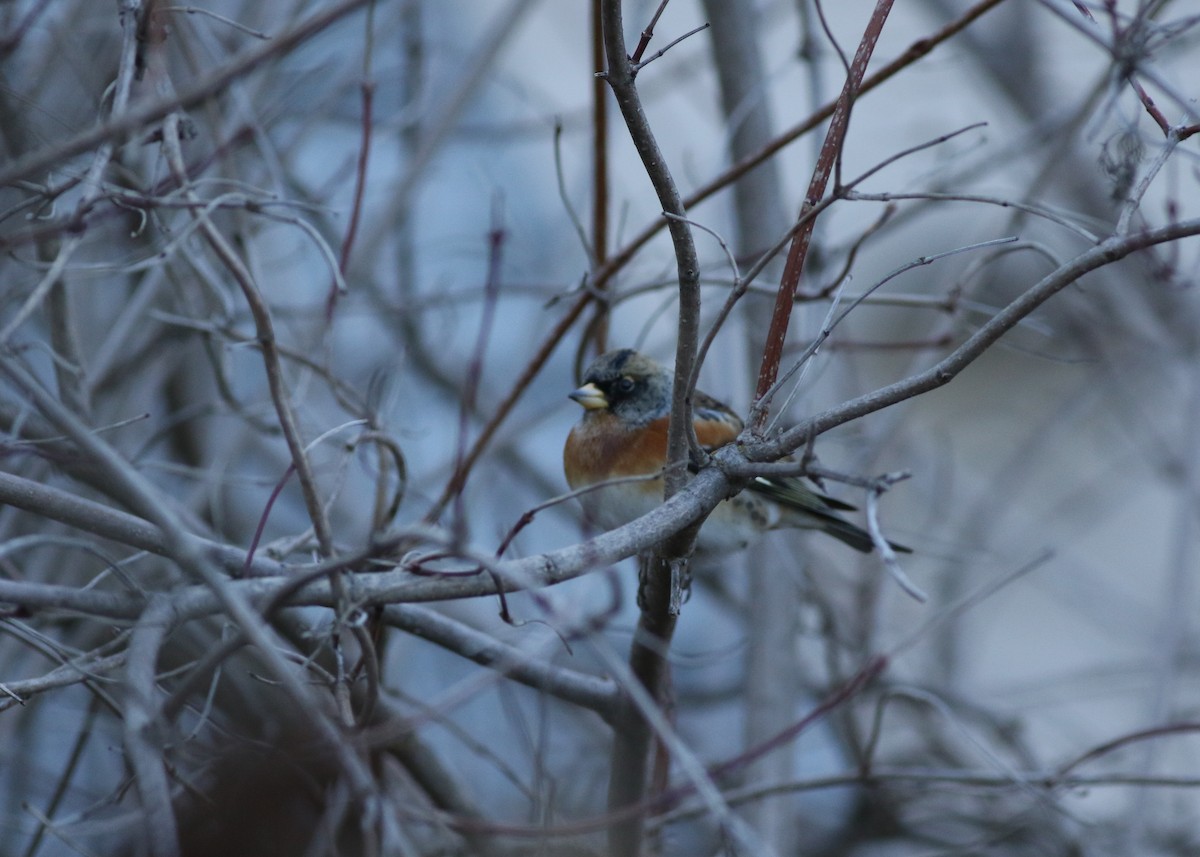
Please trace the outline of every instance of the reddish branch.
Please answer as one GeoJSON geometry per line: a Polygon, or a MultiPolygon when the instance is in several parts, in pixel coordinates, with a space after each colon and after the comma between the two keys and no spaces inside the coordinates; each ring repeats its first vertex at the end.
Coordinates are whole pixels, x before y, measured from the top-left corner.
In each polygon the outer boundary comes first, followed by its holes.
{"type": "Polygon", "coordinates": [[[661,0],[661,1],[650,21],[642,32],[637,46],[629,58],[632,64],[637,65],[640,61],[645,51],[653,37],[653,30],[664,11],[669,0],[661,0]]]}
{"type": "MultiPolygon", "coordinates": [[[[805,216],[820,203],[844,144],[851,108],[860,90],[867,66],[892,5],[892,0],[878,0],[850,67],[845,85],[834,109],[831,120],[800,214],[803,224],[793,239],[787,258],[769,328],[756,390],[756,399],[762,399],[774,383],[778,374],[791,314],[812,235],[815,218],[805,216]]],[[[766,417],[766,408],[759,410],[753,429],[761,429],[766,417]]]]}
{"type": "MultiPolygon", "coordinates": [[[[1143,86],[1136,80],[1131,77],[1130,82],[1148,114],[1165,135],[1170,135],[1172,131],[1169,121],[1143,86]]],[[[1179,141],[1187,139],[1200,131],[1200,124],[1194,124],[1176,130],[1176,136],[1179,141]]]]}
{"type": "MultiPolygon", "coordinates": [[[[593,181],[592,238],[593,258],[590,263],[594,271],[607,262],[608,235],[608,94],[606,81],[598,74],[592,81],[593,181]]],[[[607,350],[609,309],[606,302],[600,302],[592,322],[590,337],[584,337],[580,348],[586,348],[590,339],[597,354],[607,350]]],[[[602,0],[592,0],[592,63],[597,72],[606,68],[601,18],[602,0]]],[[[602,289],[608,284],[604,283],[596,288],[602,289]]]]}

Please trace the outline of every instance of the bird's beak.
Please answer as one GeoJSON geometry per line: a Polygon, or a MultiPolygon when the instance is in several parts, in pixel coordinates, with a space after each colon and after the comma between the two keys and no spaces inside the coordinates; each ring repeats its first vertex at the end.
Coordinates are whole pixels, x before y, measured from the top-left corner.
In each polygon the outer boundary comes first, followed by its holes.
{"type": "Polygon", "coordinates": [[[569,398],[577,402],[586,410],[593,410],[607,408],[610,403],[602,390],[593,383],[589,383],[580,387],[569,394],[569,398]]]}

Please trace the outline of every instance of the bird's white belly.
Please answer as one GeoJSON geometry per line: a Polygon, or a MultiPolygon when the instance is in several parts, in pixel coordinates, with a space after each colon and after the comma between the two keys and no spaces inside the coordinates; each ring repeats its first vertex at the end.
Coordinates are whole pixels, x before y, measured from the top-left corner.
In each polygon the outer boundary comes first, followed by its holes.
{"type": "MultiPolygon", "coordinates": [[[[777,508],[748,492],[742,492],[733,498],[721,502],[706,520],[697,538],[696,550],[711,554],[721,554],[742,549],[756,536],[779,525],[779,513],[777,508]]],[[[662,504],[661,494],[656,491],[643,490],[631,491],[628,484],[600,487],[578,497],[588,519],[596,526],[610,531],[652,511],[662,504]]]]}

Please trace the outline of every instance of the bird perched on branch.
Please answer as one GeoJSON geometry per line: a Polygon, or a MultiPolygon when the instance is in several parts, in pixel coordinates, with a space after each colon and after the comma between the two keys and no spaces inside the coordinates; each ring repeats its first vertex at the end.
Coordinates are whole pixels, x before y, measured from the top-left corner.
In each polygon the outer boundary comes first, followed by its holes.
{"type": "MultiPolygon", "coordinates": [[[[672,375],[657,362],[631,349],[621,349],[602,354],[584,371],[584,384],[568,395],[585,409],[583,416],[569,434],[563,451],[564,468],[568,484],[575,490],[611,482],[579,496],[588,518],[604,529],[616,528],[656,508],[663,500],[662,472],[666,461],[672,382],[672,375]]],[[[719,504],[705,522],[697,538],[698,549],[714,554],[740,549],[766,530],[789,527],[822,530],[860,552],[870,552],[874,546],[868,533],[837,514],[856,507],[808,489],[799,478],[757,477],[739,494],[719,504]]],[[[696,390],[693,413],[696,438],[702,447],[711,451],[735,440],[744,424],[728,406],[696,390]]],[[[910,552],[908,548],[892,544],[893,549],[910,552]]]]}

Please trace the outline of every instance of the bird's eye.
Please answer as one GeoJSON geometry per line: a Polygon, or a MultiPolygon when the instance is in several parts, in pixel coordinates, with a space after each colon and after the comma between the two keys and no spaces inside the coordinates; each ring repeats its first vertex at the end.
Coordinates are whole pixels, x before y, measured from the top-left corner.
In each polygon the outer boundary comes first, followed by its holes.
{"type": "Polygon", "coordinates": [[[624,394],[627,394],[633,391],[635,384],[634,379],[627,377],[621,377],[616,383],[615,387],[617,392],[624,394]]]}

